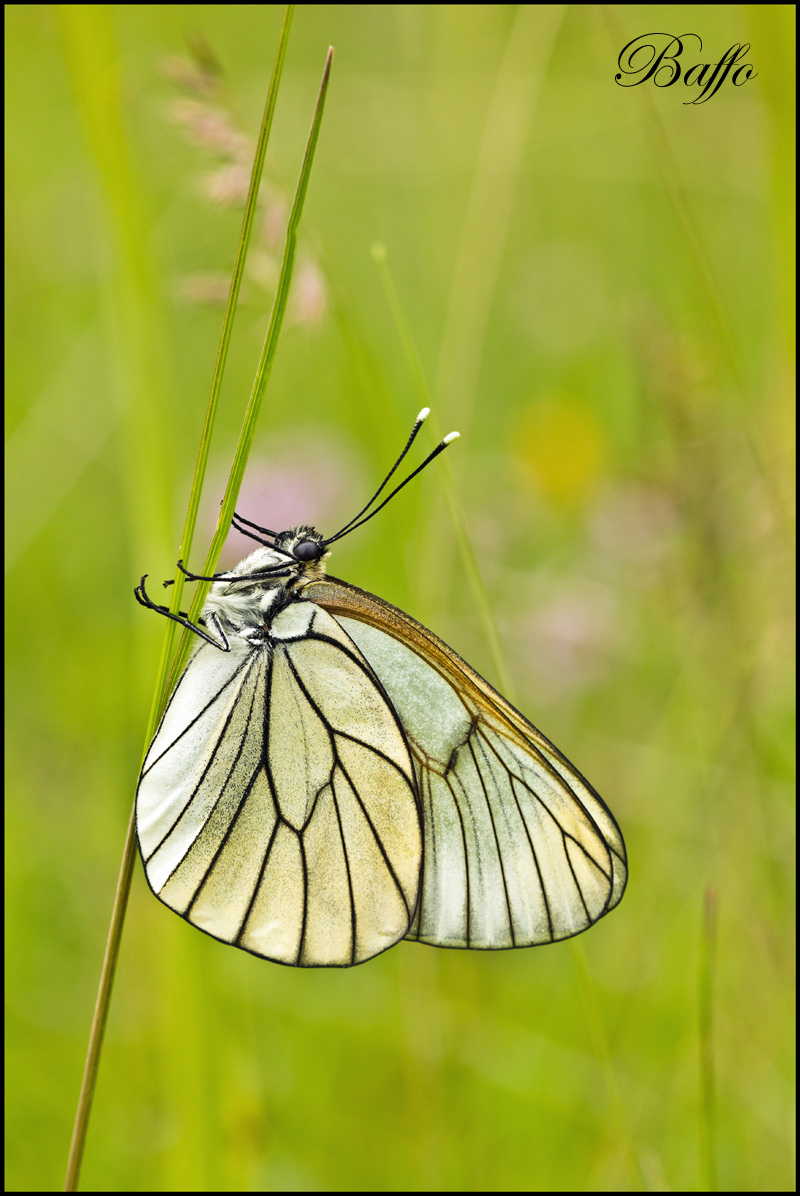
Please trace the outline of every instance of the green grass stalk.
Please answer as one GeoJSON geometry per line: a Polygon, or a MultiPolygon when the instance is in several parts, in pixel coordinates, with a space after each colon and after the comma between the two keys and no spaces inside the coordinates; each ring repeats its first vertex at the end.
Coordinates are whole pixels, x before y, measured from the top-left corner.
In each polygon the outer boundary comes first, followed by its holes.
{"type": "Polygon", "coordinates": [[[716,1151],[716,1084],[714,1054],[713,1014],[714,1010],[714,973],[717,933],[717,895],[714,889],[707,888],[704,895],[703,914],[698,981],[698,1031],[700,1086],[700,1140],[699,1177],[701,1190],[718,1191],[716,1151]]]}
{"type": "MultiPolygon", "coordinates": [[[[449,462],[445,458],[440,465],[443,470],[443,488],[460,555],[474,601],[479,613],[495,671],[498,686],[511,702],[516,704],[514,688],[496,621],[480,571],[464,513],[449,462]]],[[[372,257],[377,268],[389,309],[422,406],[431,407],[430,392],[412,330],[395,285],[388,262],[387,250],[382,243],[375,243],[372,248],[372,257]]],[[[434,439],[440,440],[442,434],[434,412],[427,421],[434,439]]]]}
{"type": "MultiPolygon", "coordinates": [[[[294,5],[286,5],[274,65],[255,153],[237,253],[230,285],[219,349],[217,355],[179,552],[180,560],[189,561],[223,377],[253,225],[264,164],[294,11],[294,5]]],[[[152,738],[167,696],[172,688],[167,679],[176,677],[175,667],[168,669],[177,624],[168,619],[164,645],[148,728],[146,743],[152,738]]],[[[174,614],[180,610],[185,578],[177,568],[169,610],[174,614]]]]}
{"type": "Polygon", "coordinates": [[[643,1191],[648,1189],[636,1152],[626,1107],[620,1089],[617,1069],[601,1012],[595,981],[586,962],[581,946],[573,939],[569,939],[569,949],[578,978],[597,1057],[602,1063],[605,1072],[611,1117],[615,1130],[622,1163],[627,1171],[629,1188],[633,1191],[643,1191]]]}
{"type": "MultiPolygon", "coordinates": [[[[296,253],[297,233],[310,177],[323,114],[334,48],[330,47],[328,53],[316,106],[289,218],[278,282],[266,335],[221,507],[216,530],[206,557],[202,576],[209,577],[213,574],[230,527],[269,379],[287,304],[293,266],[296,253]]],[[[192,633],[185,629],[173,664],[166,692],[170,690],[177,678],[188,654],[192,633]]],[[[196,622],[211,583],[199,582],[189,613],[189,621],[196,622]]]]}
{"type": "MultiPolygon", "coordinates": [[[[286,306],[296,248],[296,234],[307,190],[324,107],[332,57],[330,49],[290,217],[279,280],[265,343],[230,474],[216,533],[206,560],[206,573],[214,568],[228,530],[267,385],[286,306]]],[[[254,163],[243,224],[189,503],[180,549],[187,554],[191,546],[241,280],[254,217],[256,202],[292,20],[292,6],[286,7],[254,163]]],[[[135,859],[135,818],[132,810],[127,831],[73,1131],[64,1190],[73,1191],[77,1189],[110,1000],[135,859]]],[[[168,665],[175,624],[169,620],[145,743],[149,743],[167,696],[171,678],[175,676],[188,650],[189,633],[184,634],[170,672],[168,665]]],[[[192,618],[198,614],[208,586],[200,588],[192,607],[192,618]]],[[[176,580],[171,609],[179,609],[182,574],[176,580]]]]}

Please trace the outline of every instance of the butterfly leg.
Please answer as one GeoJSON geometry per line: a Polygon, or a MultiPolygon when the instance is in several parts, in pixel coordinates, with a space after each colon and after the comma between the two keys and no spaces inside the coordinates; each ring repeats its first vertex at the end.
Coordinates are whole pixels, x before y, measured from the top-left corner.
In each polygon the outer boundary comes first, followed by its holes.
{"type": "Polygon", "coordinates": [[[178,623],[220,650],[226,652],[230,652],[230,644],[216,615],[212,612],[202,619],[213,634],[210,634],[190,621],[187,614],[183,612],[173,613],[165,606],[154,603],[146,593],[145,584],[147,575],[143,575],[139,586],[135,588],[134,593],[137,600],[141,605],[178,623]]]}

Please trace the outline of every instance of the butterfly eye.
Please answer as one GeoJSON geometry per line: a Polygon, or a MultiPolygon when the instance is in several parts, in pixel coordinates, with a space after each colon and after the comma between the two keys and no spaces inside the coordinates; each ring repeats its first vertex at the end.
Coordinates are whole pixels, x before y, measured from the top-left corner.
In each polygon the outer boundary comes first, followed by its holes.
{"type": "Polygon", "coordinates": [[[297,544],[292,551],[295,558],[301,562],[309,562],[318,560],[322,556],[323,550],[322,546],[318,543],[312,540],[305,540],[297,544]]]}

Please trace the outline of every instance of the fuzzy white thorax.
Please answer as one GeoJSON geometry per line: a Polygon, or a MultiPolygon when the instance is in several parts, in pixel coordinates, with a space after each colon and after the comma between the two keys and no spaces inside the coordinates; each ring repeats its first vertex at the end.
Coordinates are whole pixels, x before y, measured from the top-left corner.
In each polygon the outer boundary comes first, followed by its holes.
{"type": "MultiPolygon", "coordinates": [[[[226,632],[236,634],[268,624],[271,620],[271,611],[281,606],[287,587],[295,584],[300,577],[309,582],[323,577],[325,572],[324,558],[313,562],[300,562],[293,557],[264,546],[256,549],[231,569],[225,571],[225,576],[213,584],[203,607],[204,616],[214,614],[226,632]],[[277,570],[277,575],[270,575],[269,570],[277,570]],[[254,573],[265,575],[253,578],[254,573]]],[[[296,543],[308,538],[310,533],[317,537],[311,528],[298,528],[281,543],[290,552],[296,543]]]]}

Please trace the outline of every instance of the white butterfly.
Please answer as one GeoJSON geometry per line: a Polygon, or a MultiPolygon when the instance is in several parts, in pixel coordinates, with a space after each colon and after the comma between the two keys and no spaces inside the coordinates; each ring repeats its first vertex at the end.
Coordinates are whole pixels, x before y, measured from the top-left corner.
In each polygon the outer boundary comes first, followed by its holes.
{"type": "Polygon", "coordinates": [[[148,882],[157,897],[192,924],[225,942],[277,962],[298,966],[349,966],[366,961],[405,938],[443,947],[491,949],[536,945],[565,939],[588,928],[620,902],[628,876],[624,842],[614,818],[593,788],[552,744],[445,643],[397,607],[325,573],[328,545],[370,518],[455,437],[453,433],[371,513],[365,516],[409,449],[428,411],[419,416],[405,449],[369,505],[327,541],[308,525],[277,534],[235,515],[233,525],[263,545],[232,569],[216,576],[197,627],[149,600],[142,583],[135,593],[141,603],[192,628],[201,640],[176,687],[143,764],[137,792],[137,835],[148,882]]]}

